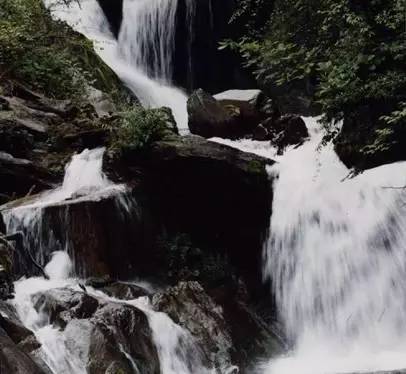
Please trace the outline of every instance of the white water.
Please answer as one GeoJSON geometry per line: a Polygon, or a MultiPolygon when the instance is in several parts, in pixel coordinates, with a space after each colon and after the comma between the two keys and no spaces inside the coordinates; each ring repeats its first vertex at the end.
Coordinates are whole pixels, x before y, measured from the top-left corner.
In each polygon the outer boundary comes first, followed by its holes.
{"type": "Polygon", "coordinates": [[[293,346],[292,351],[285,357],[272,361],[263,367],[263,372],[269,374],[319,374],[388,370],[406,368],[406,219],[405,192],[401,189],[386,188],[406,186],[406,162],[382,166],[351,179],[347,168],[340,162],[333,149],[332,144],[320,145],[323,134],[314,120],[306,119],[312,138],[299,148],[288,150],[269,171],[274,180],[274,198],[269,240],[264,251],[264,274],[272,280],[280,317],[293,346]]]}
{"type": "MultiPolygon", "coordinates": [[[[72,320],[64,331],[49,324],[49,316],[43,311],[37,311],[34,306],[33,297],[36,293],[59,288],[64,288],[82,292],[78,285],[78,280],[74,278],[68,278],[72,270],[72,264],[66,252],[57,252],[45,269],[51,279],[35,278],[23,279],[15,283],[16,294],[13,303],[23,324],[34,332],[38,340],[42,345],[40,355],[50,368],[54,374],[87,374],[88,352],[90,340],[90,325],[85,322],[77,320],[72,320]]],[[[162,374],[209,374],[214,372],[204,367],[202,363],[202,355],[190,333],[174,323],[166,314],[154,311],[146,297],[128,301],[121,300],[110,297],[100,291],[87,287],[87,292],[98,299],[100,303],[115,302],[131,305],[143,311],[147,316],[152,332],[153,341],[157,349],[162,374]]],[[[123,352],[136,369],[136,362],[121,348],[123,352]]]]}
{"type": "MultiPolygon", "coordinates": [[[[82,201],[97,200],[113,195],[122,209],[128,211],[132,208],[130,202],[126,197],[127,190],[124,185],[115,184],[108,179],[102,170],[104,147],[91,150],[86,150],[73,156],[65,171],[65,175],[62,185],[54,189],[20,202],[16,207],[12,204],[1,211],[8,233],[24,232],[24,244],[28,250],[39,264],[44,264],[50,253],[59,249],[67,251],[73,256],[75,251],[67,237],[64,242],[56,240],[52,231],[46,225],[48,224],[44,220],[44,213],[47,207],[63,204],[66,214],[61,216],[61,225],[67,225],[69,205],[82,201]]],[[[82,270],[80,264],[76,264],[78,268],[74,270],[82,270]]],[[[68,230],[65,228],[67,236],[68,230]]]]}
{"type": "MultiPolygon", "coordinates": [[[[49,276],[49,280],[36,277],[18,280],[15,284],[15,297],[13,303],[23,324],[34,332],[38,340],[42,345],[39,354],[54,374],[87,374],[87,369],[91,327],[87,321],[72,320],[64,331],[52,325],[46,311],[35,309],[33,294],[57,288],[66,288],[81,292],[78,279],[72,277],[74,273],[73,264],[66,250],[53,253],[51,260],[45,267],[45,273],[49,276]]],[[[102,171],[103,148],[92,150],[85,150],[81,154],[75,155],[67,166],[64,180],[62,186],[41,195],[28,204],[2,212],[9,231],[22,230],[30,237],[41,236],[43,208],[52,204],[61,203],[78,195],[78,199],[93,199],[105,193],[121,194],[125,188],[121,185],[116,185],[109,181],[102,171]]],[[[153,340],[157,348],[162,374],[211,374],[212,370],[204,367],[201,353],[190,333],[174,323],[166,314],[154,311],[147,298],[141,298],[130,301],[123,301],[109,297],[101,292],[88,287],[88,293],[96,297],[101,303],[110,302],[126,303],[134,306],[146,313],[153,335],[153,340]]],[[[30,240],[30,248],[33,253],[42,252],[41,240],[30,240]]],[[[135,362],[121,346],[122,351],[133,365],[135,370],[135,362]]],[[[117,209],[128,209],[124,203],[118,205],[117,209]]],[[[44,260],[44,255],[38,261],[44,260]]],[[[49,245],[55,244],[50,240],[49,245]]]]}
{"type": "MultiPolygon", "coordinates": [[[[157,108],[165,106],[171,108],[180,131],[184,133],[188,130],[187,101],[187,96],[183,91],[172,86],[172,58],[174,50],[175,22],[175,13],[177,5],[177,0],[124,0],[123,7],[123,20],[121,30],[117,41],[109,30],[108,22],[102,10],[96,0],[81,0],[79,5],[76,1],[72,1],[69,6],[60,3],[55,6],[55,0],[44,0],[45,5],[51,9],[54,17],[65,21],[78,31],[94,42],[95,50],[101,57],[130,89],[145,107],[157,108]]],[[[192,0],[187,0],[188,14],[192,14],[194,5],[192,0]]]]}

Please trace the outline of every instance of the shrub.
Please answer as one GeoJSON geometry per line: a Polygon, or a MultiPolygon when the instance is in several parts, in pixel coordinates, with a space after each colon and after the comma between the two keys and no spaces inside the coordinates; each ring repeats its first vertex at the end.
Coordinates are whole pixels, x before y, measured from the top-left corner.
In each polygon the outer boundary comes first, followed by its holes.
{"type": "Polygon", "coordinates": [[[160,140],[168,136],[171,132],[168,124],[170,120],[168,113],[165,109],[147,109],[140,106],[136,106],[131,110],[121,113],[119,123],[116,130],[116,135],[113,143],[113,147],[121,151],[130,150],[143,150],[153,142],[160,140]]]}
{"type": "Polygon", "coordinates": [[[213,285],[232,277],[234,272],[226,256],[221,253],[216,253],[207,249],[203,249],[193,244],[190,237],[186,234],[181,233],[170,237],[164,236],[160,238],[158,245],[163,256],[167,272],[168,279],[173,283],[180,281],[190,281],[195,280],[200,282],[204,285],[213,285]]]}
{"type": "Polygon", "coordinates": [[[86,85],[92,85],[105,91],[116,90],[119,85],[119,81],[115,75],[100,59],[94,51],[92,43],[69,27],[65,23],[53,20],[49,12],[43,5],[41,0],[0,0],[0,78],[9,78],[18,80],[36,90],[41,91],[46,95],[57,98],[69,98],[79,100],[86,92],[86,85]]]}

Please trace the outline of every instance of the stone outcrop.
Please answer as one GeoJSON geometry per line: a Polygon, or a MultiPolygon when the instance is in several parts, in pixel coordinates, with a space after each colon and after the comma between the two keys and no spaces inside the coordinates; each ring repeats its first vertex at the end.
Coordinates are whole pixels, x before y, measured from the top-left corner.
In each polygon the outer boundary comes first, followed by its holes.
{"type": "Polygon", "coordinates": [[[267,138],[277,147],[279,152],[282,153],[287,146],[292,145],[299,145],[303,143],[305,139],[309,136],[308,131],[306,125],[304,121],[300,116],[288,114],[276,119],[270,118],[263,122],[262,126],[267,130],[268,134],[267,138]]]}
{"type": "Polygon", "coordinates": [[[36,357],[35,352],[40,346],[33,333],[22,325],[18,318],[16,311],[10,304],[0,301],[0,310],[1,314],[0,319],[0,372],[20,374],[50,374],[51,372],[44,362],[38,357],[36,357]]]}
{"type": "MultiPolygon", "coordinates": [[[[135,159],[142,168],[143,186],[148,193],[152,212],[169,233],[189,233],[193,241],[204,243],[209,247],[225,252],[230,260],[241,273],[252,280],[249,284],[262,285],[259,274],[262,252],[262,239],[269,225],[272,193],[265,166],[274,162],[224,145],[208,141],[199,136],[184,136],[154,143],[144,154],[128,155],[128,160],[122,160],[122,165],[133,165],[135,159]],[[249,247],[249,256],[246,254],[249,247]]],[[[156,252],[155,260],[150,262],[156,268],[163,255],[156,252]]]]}
{"type": "Polygon", "coordinates": [[[220,137],[237,138],[243,135],[241,118],[239,107],[231,105],[228,106],[222,105],[214,98],[202,90],[196,90],[190,97],[188,101],[189,127],[191,133],[208,138],[213,137],[220,137]]]}
{"type": "Polygon", "coordinates": [[[234,139],[251,135],[255,128],[264,120],[269,116],[266,110],[265,104],[269,101],[260,90],[231,90],[212,96],[200,89],[192,93],[188,101],[189,127],[191,133],[208,138],[213,137],[218,137],[234,139]]]}
{"type": "Polygon", "coordinates": [[[86,285],[94,288],[103,292],[109,296],[112,297],[123,300],[131,300],[150,295],[150,292],[146,289],[133,283],[125,282],[115,281],[108,276],[107,277],[95,278],[90,278],[86,280],[86,285]]]}
{"type": "MultiPolygon", "coordinates": [[[[147,243],[151,240],[143,229],[146,220],[142,215],[142,209],[131,196],[129,191],[112,191],[86,196],[77,196],[72,199],[42,207],[39,213],[33,213],[32,225],[27,227],[22,224],[15,227],[25,235],[25,246],[17,249],[14,271],[18,275],[37,274],[38,270],[30,257],[34,256],[36,262],[43,266],[50,260],[52,251],[67,249],[73,261],[75,274],[83,278],[90,276],[102,276],[107,274],[113,277],[124,277],[134,276],[136,264],[143,264],[143,257],[147,243]],[[42,244],[39,249],[35,246],[40,238],[42,244]]],[[[32,196],[31,200],[21,199],[2,207],[3,211],[28,204],[30,200],[34,202],[37,196],[32,196]]]]}
{"type": "Polygon", "coordinates": [[[232,342],[226,321],[224,319],[221,307],[217,306],[197,282],[185,282],[153,296],[152,303],[155,309],[159,311],[164,312],[176,323],[187,329],[195,338],[197,343],[204,354],[207,363],[219,369],[232,366],[231,358],[232,346],[232,342]]]}
{"type": "Polygon", "coordinates": [[[152,338],[152,333],[146,316],[143,312],[131,305],[120,303],[110,302],[103,299],[98,299],[85,293],[68,289],[54,289],[39,293],[33,296],[36,309],[46,312],[52,324],[57,327],[68,336],[83,336],[84,340],[88,339],[88,352],[87,371],[91,374],[118,372],[126,374],[133,374],[135,365],[139,372],[147,374],[160,374],[158,354],[152,338]]]}
{"type": "Polygon", "coordinates": [[[191,133],[202,136],[206,138],[217,137],[233,139],[242,138],[250,138],[261,141],[269,140],[282,153],[287,146],[301,144],[309,135],[304,121],[300,116],[291,114],[281,115],[278,109],[270,99],[266,97],[261,90],[231,90],[218,94],[213,97],[200,89],[192,94],[188,101],[189,125],[191,133]]]}

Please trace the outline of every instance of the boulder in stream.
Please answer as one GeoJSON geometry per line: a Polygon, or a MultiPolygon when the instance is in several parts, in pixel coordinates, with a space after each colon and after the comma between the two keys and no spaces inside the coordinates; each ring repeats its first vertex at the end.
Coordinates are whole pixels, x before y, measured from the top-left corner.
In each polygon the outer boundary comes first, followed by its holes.
{"type": "Polygon", "coordinates": [[[83,292],[65,288],[60,288],[40,292],[32,296],[37,311],[42,311],[49,317],[48,321],[62,333],[70,345],[68,348],[76,352],[82,351],[87,352],[86,365],[89,374],[114,373],[132,374],[136,370],[144,374],[160,374],[158,354],[153,339],[147,316],[140,310],[134,306],[125,303],[111,302],[104,298],[100,299],[83,292]],[[81,341],[76,341],[79,335],[81,341]]]}
{"type": "Polygon", "coordinates": [[[207,361],[207,364],[212,365],[219,370],[232,367],[231,356],[233,347],[229,329],[225,320],[224,320],[222,308],[215,304],[198,282],[181,282],[176,286],[170,288],[163,292],[155,294],[152,299],[152,304],[157,311],[165,312],[174,322],[187,329],[195,338],[207,361]]]}

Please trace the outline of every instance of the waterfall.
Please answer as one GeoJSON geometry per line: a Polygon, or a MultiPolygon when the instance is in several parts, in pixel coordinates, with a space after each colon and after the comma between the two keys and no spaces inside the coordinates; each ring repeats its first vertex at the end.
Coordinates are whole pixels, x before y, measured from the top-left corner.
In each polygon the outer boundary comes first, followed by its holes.
{"type": "Polygon", "coordinates": [[[264,276],[271,278],[280,318],[292,343],[292,352],[286,357],[271,361],[264,369],[264,373],[279,374],[318,374],[389,370],[406,368],[406,196],[402,187],[406,185],[406,163],[402,162],[375,168],[355,177],[351,177],[348,170],[339,160],[331,143],[326,145],[322,144],[323,132],[316,120],[306,119],[311,139],[299,148],[288,150],[268,172],[274,181],[274,202],[269,235],[264,252],[264,276]]]}
{"type": "MultiPolygon", "coordinates": [[[[45,270],[51,279],[36,278],[22,279],[16,282],[15,288],[16,294],[13,303],[23,324],[34,332],[36,337],[41,344],[39,355],[49,367],[53,374],[87,374],[89,348],[91,336],[91,326],[79,320],[73,321],[64,330],[49,324],[50,317],[45,310],[37,310],[34,300],[37,293],[62,288],[74,291],[82,291],[78,285],[80,280],[68,276],[71,274],[71,261],[65,252],[56,252],[45,270]]],[[[146,314],[151,328],[153,341],[157,349],[162,374],[214,374],[212,370],[205,368],[202,362],[202,355],[190,333],[173,322],[166,314],[154,311],[147,298],[143,297],[128,301],[112,298],[100,291],[87,286],[87,293],[97,299],[100,303],[111,302],[132,305],[146,314]]],[[[139,373],[133,358],[120,346],[121,350],[131,363],[135,373],[139,373]]]]}
{"type": "MultiPolygon", "coordinates": [[[[184,133],[188,131],[187,98],[185,93],[172,85],[172,57],[174,52],[177,0],[123,0],[123,24],[117,41],[109,30],[109,24],[97,0],[72,1],[69,5],[53,0],[44,0],[45,5],[50,8],[54,17],[65,21],[75,29],[94,42],[95,50],[105,62],[113,70],[135,95],[140,101],[143,106],[152,108],[165,107],[171,108],[180,131],[184,133]]],[[[193,0],[187,0],[188,14],[193,14],[194,4],[193,0]]]]}
{"type": "MultiPolygon", "coordinates": [[[[70,222],[69,213],[70,208],[75,204],[87,201],[97,201],[103,198],[112,197],[118,207],[129,214],[131,210],[136,210],[136,203],[127,197],[127,188],[123,185],[115,184],[108,179],[102,170],[104,147],[91,150],[85,150],[79,154],[73,155],[71,162],[67,165],[62,185],[50,191],[46,191],[39,195],[20,201],[18,206],[12,203],[3,207],[1,213],[9,233],[22,232],[24,236],[24,247],[37,263],[44,264],[49,258],[52,252],[59,250],[67,251],[74,259],[76,256],[75,247],[71,242],[68,231],[70,222]],[[58,224],[64,227],[58,234],[52,230],[56,225],[50,225],[48,218],[52,221],[54,216],[48,217],[47,212],[54,207],[59,207],[58,224]]],[[[22,256],[16,265],[18,273],[30,273],[34,270],[30,262],[22,256]]],[[[86,275],[86,269],[80,260],[74,260],[74,266],[75,274],[86,275]]]]}
{"type": "MultiPolygon", "coordinates": [[[[86,150],[74,156],[66,168],[63,184],[51,191],[47,191],[17,207],[11,206],[2,212],[9,233],[21,229],[27,238],[25,244],[37,258],[37,261],[43,264],[47,254],[58,249],[64,250],[54,252],[44,270],[49,279],[40,277],[22,278],[15,283],[15,298],[12,302],[17,310],[19,317],[25,326],[34,332],[36,337],[41,344],[39,355],[49,367],[53,374],[86,374],[91,336],[91,324],[85,320],[75,319],[64,330],[51,324],[49,312],[36,308],[35,295],[52,289],[62,289],[84,292],[78,285],[85,282],[77,276],[78,272],[67,251],[71,250],[68,237],[61,244],[54,241],[52,233],[47,233],[45,242],[40,239],[44,236],[42,230],[49,231],[44,220],[47,214],[46,207],[57,204],[69,205],[82,200],[95,200],[112,195],[117,196],[120,202],[116,209],[130,211],[134,209],[123,196],[126,186],[113,184],[102,171],[103,148],[91,150],[86,150]]],[[[172,321],[166,314],[154,311],[147,298],[143,297],[129,301],[112,298],[100,291],[87,287],[87,294],[93,296],[101,303],[111,302],[131,305],[144,312],[148,319],[152,334],[153,341],[157,349],[162,374],[214,374],[213,370],[205,367],[201,351],[190,333],[172,321]]],[[[134,359],[120,346],[121,350],[137,373],[134,359]]],[[[66,231],[66,223],[63,219],[58,224],[66,231]]]]}

